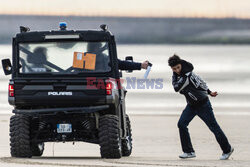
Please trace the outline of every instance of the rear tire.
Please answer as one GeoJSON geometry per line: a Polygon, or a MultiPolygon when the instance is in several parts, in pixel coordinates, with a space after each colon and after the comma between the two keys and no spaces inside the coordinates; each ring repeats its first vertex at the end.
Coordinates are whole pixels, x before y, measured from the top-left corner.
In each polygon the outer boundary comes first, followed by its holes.
{"type": "Polygon", "coordinates": [[[104,158],[121,158],[122,156],[121,140],[120,133],[119,124],[119,120],[117,116],[113,115],[103,115],[105,116],[101,116],[99,120],[99,138],[101,157],[104,158]]]}
{"type": "Polygon", "coordinates": [[[122,142],[122,155],[125,156],[130,156],[132,152],[132,132],[130,120],[128,115],[126,115],[126,130],[127,132],[126,139],[123,139],[122,142]]]}
{"type": "Polygon", "coordinates": [[[30,142],[30,121],[29,117],[22,115],[15,115],[10,118],[10,142],[11,156],[14,157],[19,157],[28,158],[32,157],[32,152],[30,142]]]}
{"type": "Polygon", "coordinates": [[[32,144],[31,146],[32,152],[32,156],[42,156],[44,149],[44,143],[41,143],[37,144],[32,144]]]}

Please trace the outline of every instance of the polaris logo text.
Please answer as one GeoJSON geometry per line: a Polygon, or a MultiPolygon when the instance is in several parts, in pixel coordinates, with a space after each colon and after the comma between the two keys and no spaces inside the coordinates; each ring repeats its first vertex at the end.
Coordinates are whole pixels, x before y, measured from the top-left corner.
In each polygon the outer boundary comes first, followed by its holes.
{"type": "Polygon", "coordinates": [[[72,92],[48,92],[49,97],[50,95],[55,96],[72,96],[72,92]]]}

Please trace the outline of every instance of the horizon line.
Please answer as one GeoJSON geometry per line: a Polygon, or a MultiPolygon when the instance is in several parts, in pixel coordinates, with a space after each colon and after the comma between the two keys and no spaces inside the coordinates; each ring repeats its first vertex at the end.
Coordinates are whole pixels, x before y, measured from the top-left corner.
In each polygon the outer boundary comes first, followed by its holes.
{"type": "Polygon", "coordinates": [[[200,16],[137,16],[125,15],[121,16],[121,15],[116,16],[112,15],[77,15],[69,14],[71,15],[63,14],[65,15],[53,14],[54,15],[48,14],[11,14],[13,13],[8,14],[4,13],[0,13],[0,16],[40,16],[57,17],[88,17],[105,18],[162,18],[160,19],[169,18],[178,18],[195,19],[237,19],[246,20],[250,20],[250,17],[237,17],[233,16],[229,17],[223,17],[217,16],[219,17],[200,16]]]}

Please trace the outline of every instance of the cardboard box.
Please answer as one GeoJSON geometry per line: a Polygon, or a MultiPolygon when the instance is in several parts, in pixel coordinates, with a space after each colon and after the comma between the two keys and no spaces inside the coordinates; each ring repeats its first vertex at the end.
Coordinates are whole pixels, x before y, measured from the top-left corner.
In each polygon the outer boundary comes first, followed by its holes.
{"type": "Polygon", "coordinates": [[[96,54],[88,53],[84,52],[86,53],[78,52],[74,52],[73,61],[73,67],[75,68],[84,69],[91,70],[95,70],[96,58],[96,54]]]}

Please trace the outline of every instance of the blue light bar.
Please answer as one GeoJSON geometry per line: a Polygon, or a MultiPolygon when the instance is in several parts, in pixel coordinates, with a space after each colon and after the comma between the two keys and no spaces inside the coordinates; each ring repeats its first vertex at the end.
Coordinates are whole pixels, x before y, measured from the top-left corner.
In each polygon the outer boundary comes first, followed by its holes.
{"type": "Polygon", "coordinates": [[[67,23],[65,22],[60,22],[59,24],[60,30],[66,30],[67,26],[67,23]]]}

